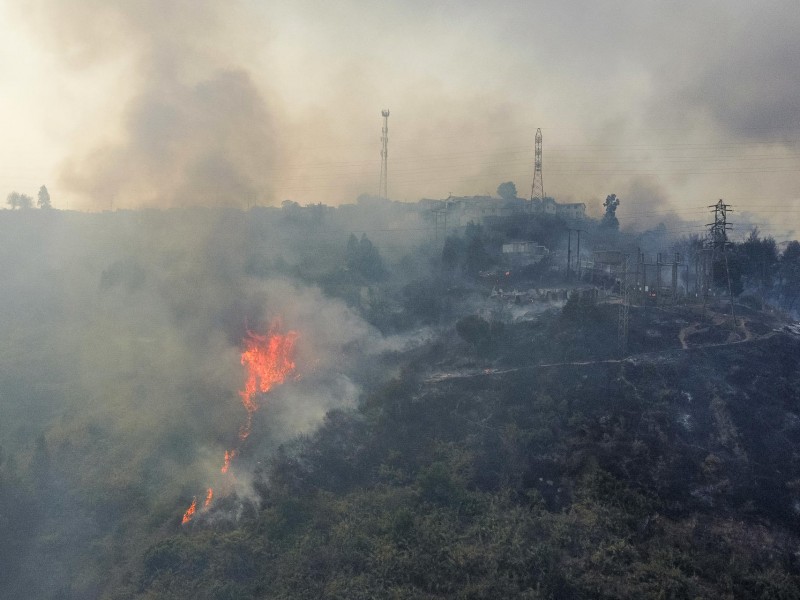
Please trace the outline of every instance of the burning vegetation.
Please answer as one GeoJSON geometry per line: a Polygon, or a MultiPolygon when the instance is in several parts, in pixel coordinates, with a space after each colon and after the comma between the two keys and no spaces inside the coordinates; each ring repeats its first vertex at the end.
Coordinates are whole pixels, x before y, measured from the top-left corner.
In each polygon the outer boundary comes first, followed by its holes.
{"type": "Polygon", "coordinates": [[[790,449],[800,441],[798,335],[777,307],[791,308],[799,279],[797,243],[777,246],[757,238],[726,248],[736,306],[734,322],[726,289],[710,267],[697,296],[699,264],[677,269],[656,258],[629,262],[627,305],[623,304],[624,263],[614,258],[638,240],[590,221],[578,235],[556,214],[448,227],[447,237],[409,227],[395,247],[377,233],[370,239],[354,225],[391,233],[391,224],[412,214],[409,207],[386,204],[379,210],[318,207],[299,216],[283,209],[83,215],[10,213],[4,232],[19,252],[5,264],[0,343],[8,367],[0,376],[0,517],[0,536],[8,583],[0,582],[0,597],[42,599],[261,597],[358,597],[525,597],[533,589],[543,597],[648,597],[663,589],[674,597],[794,597],[800,588],[796,559],[800,469],[790,449]],[[241,323],[263,322],[264,314],[280,315],[295,331],[276,325],[242,333],[241,323]],[[67,255],[77,267],[65,274],[50,270],[53,256],[67,255]],[[620,352],[620,306],[627,311],[627,357],[620,352]],[[33,577],[43,559],[52,565],[49,579],[33,577]],[[551,249],[528,257],[505,252],[510,249],[551,249]],[[641,294],[641,283],[656,287],[656,298],[641,294]],[[598,239],[618,250],[601,253],[598,239]],[[62,240],[85,240],[64,250],[62,240]],[[80,299],[67,311],[63,298],[80,299]]]}
{"type": "MultiPolygon", "coordinates": [[[[297,333],[293,331],[281,333],[275,324],[267,334],[262,335],[248,330],[244,341],[244,349],[241,354],[241,364],[246,368],[246,380],[243,388],[239,393],[246,412],[246,421],[239,431],[238,440],[241,445],[251,434],[253,416],[260,406],[259,396],[266,394],[276,386],[282,384],[295,370],[294,356],[297,333]]],[[[230,469],[233,460],[239,453],[239,447],[225,450],[221,473],[230,478],[234,477],[230,469]]],[[[197,511],[197,498],[195,497],[181,519],[184,525],[192,521],[197,511]]],[[[202,508],[203,512],[210,509],[214,498],[214,490],[209,486],[202,508]]]]}

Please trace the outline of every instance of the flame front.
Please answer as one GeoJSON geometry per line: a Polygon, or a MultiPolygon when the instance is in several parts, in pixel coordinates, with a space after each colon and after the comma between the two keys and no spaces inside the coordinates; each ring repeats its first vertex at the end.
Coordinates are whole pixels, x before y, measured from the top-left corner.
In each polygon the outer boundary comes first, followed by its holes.
{"type": "Polygon", "coordinates": [[[261,335],[248,331],[245,340],[245,349],[241,355],[241,364],[247,367],[247,377],[244,389],[239,392],[242,402],[247,413],[247,419],[239,434],[240,440],[246,439],[250,434],[252,423],[252,417],[259,407],[255,397],[259,393],[267,393],[276,385],[280,384],[295,370],[294,355],[294,348],[298,333],[291,331],[285,334],[278,333],[274,331],[266,335],[261,335]]]}
{"type": "Polygon", "coordinates": [[[182,524],[185,524],[191,521],[196,511],[197,504],[197,500],[195,496],[193,499],[191,504],[185,512],[182,519],[182,524]]]}
{"type": "MultiPolygon", "coordinates": [[[[239,434],[240,444],[251,434],[253,416],[260,406],[257,400],[258,394],[265,394],[277,385],[282,384],[295,369],[294,349],[298,334],[292,330],[284,334],[278,333],[274,326],[269,334],[263,335],[257,334],[248,330],[244,343],[244,349],[241,355],[241,364],[246,367],[247,373],[244,387],[239,393],[247,414],[245,423],[240,427],[239,434]]],[[[230,478],[234,477],[229,472],[232,460],[239,454],[238,447],[225,451],[221,473],[230,478]]],[[[183,517],[182,523],[185,524],[192,520],[197,510],[197,498],[195,497],[183,517]]],[[[208,510],[213,502],[214,494],[213,488],[209,487],[202,508],[203,512],[208,510]]]]}
{"type": "Polygon", "coordinates": [[[224,456],[224,460],[223,465],[221,469],[221,473],[226,474],[229,470],[232,459],[236,456],[236,450],[226,450],[224,456]]]}

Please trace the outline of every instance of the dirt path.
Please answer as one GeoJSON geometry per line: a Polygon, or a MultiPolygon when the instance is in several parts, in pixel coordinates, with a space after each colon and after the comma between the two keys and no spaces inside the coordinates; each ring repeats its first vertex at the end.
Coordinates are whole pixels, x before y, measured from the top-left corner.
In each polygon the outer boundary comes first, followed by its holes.
{"type": "MultiPolygon", "coordinates": [[[[720,344],[697,344],[690,346],[688,338],[693,335],[706,333],[710,331],[711,325],[704,325],[699,321],[695,321],[684,327],[679,331],[678,336],[682,349],[696,348],[720,344]]],[[[748,319],[745,317],[736,317],[736,327],[732,330],[732,334],[740,333],[743,336],[737,340],[730,340],[724,344],[733,343],[752,340],[755,336],[748,327],[748,319]]],[[[720,327],[726,324],[729,319],[727,315],[722,315],[718,314],[712,317],[712,324],[716,327],[720,327]]]]}
{"type": "MultiPolygon", "coordinates": [[[[539,369],[569,366],[585,366],[603,364],[617,364],[625,362],[634,362],[644,359],[653,359],[692,350],[723,347],[752,342],[772,337],[779,332],[773,331],[761,336],[752,335],[749,330],[745,330],[747,334],[745,338],[726,342],[690,346],[682,344],[682,349],[674,348],[653,352],[649,352],[632,355],[619,359],[604,359],[592,361],[578,361],[551,363],[543,363],[521,367],[502,369],[487,368],[476,370],[438,373],[425,379],[425,383],[438,383],[443,381],[500,375],[534,369],[539,369]]],[[[690,329],[692,325],[683,329],[690,329]]]]}

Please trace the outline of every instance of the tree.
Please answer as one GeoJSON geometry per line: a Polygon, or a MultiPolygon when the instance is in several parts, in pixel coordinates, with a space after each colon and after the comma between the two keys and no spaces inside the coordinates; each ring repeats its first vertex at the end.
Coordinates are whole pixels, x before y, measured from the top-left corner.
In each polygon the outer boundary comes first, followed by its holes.
{"type": "Polygon", "coordinates": [[[504,200],[512,200],[517,198],[517,191],[516,187],[514,183],[510,181],[499,184],[497,190],[497,194],[504,200]]]}
{"type": "Polygon", "coordinates": [[[346,254],[347,267],[359,273],[367,279],[375,281],[383,279],[386,275],[386,270],[379,252],[364,233],[359,241],[355,235],[351,234],[348,240],[346,254]]]}
{"type": "Polygon", "coordinates": [[[762,294],[766,294],[773,284],[774,276],[778,266],[778,252],[776,243],[772,237],[760,238],[758,227],[752,229],[747,239],[735,247],[735,252],[738,256],[742,265],[742,273],[750,286],[759,288],[762,294]]]}
{"type": "Polygon", "coordinates": [[[796,241],[790,241],[780,258],[780,267],[781,292],[784,304],[789,310],[793,309],[797,299],[800,294],[800,242],[796,241]]]}
{"type": "Polygon", "coordinates": [[[7,197],[7,204],[13,209],[27,209],[33,207],[33,198],[30,196],[25,194],[21,194],[17,192],[11,192],[7,197]]]}
{"type": "Polygon", "coordinates": [[[37,206],[41,209],[48,209],[52,208],[51,200],[50,195],[46,187],[47,186],[42,185],[38,192],[37,206]]]}
{"type": "Polygon", "coordinates": [[[466,228],[465,233],[466,242],[465,261],[465,267],[467,271],[472,274],[476,274],[481,270],[485,269],[493,263],[492,258],[486,249],[483,239],[483,230],[481,226],[473,223],[469,223],[466,228]]]}
{"type": "Polygon", "coordinates": [[[301,206],[296,202],[288,199],[283,201],[281,205],[283,217],[286,220],[293,223],[300,223],[302,212],[301,206]]]}
{"type": "Polygon", "coordinates": [[[451,235],[446,238],[442,253],[442,263],[444,268],[449,271],[455,271],[463,264],[466,247],[464,240],[456,235],[451,235]]]}
{"type": "Polygon", "coordinates": [[[605,213],[600,224],[601,228],[613,230],[619,230],[619,222],[615,214],[616,209],[620,203],[620,201],[615,194],[610,194],[606,199],[603,205],[605,208],[605,213]]]}

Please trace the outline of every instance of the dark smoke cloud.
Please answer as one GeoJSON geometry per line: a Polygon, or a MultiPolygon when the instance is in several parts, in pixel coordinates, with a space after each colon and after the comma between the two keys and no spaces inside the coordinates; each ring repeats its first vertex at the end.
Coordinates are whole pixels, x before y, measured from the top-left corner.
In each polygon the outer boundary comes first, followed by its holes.
{"type": "MultiPolygon", "coordinates": [[[[717,124],[736,136],[744,138],[770,138],[785,139],[788,129],[800,127],[800,81],[794,74],[796,70],[796,58],[800,53],[800,40],[795,36],[782,39],[773,39],[776,45],[755,47],[746,53],[742,47],[747,45],[746,38],[728,48],[726,52],[702,71],[697,79],[689,82],[682,94],[686,102],[709,113],[717,124]]],[[[772,37],[768,31],[764,34],[772,37]]]]}
{"type": "MultiPolygon", "coordinates": [[[[34,25],[70,67],[88,69],[119,59],[131,68],[118,92],[123,105],[121,134],[89,141],[89,149],[65,162],[61,173],[63,186],[90,199],[94,208],[191,205],[240,206],[270,199],[270,174],[276,165],[277,149],[273,112],[239,56],[254,38],[238,3],[192,2],[77,1],[67,4],[52,0],[41,0],[24,9],[34,25]]],[[[117,124],[110,119],[102,129],[113,132],[117,124]]]]}
{"type": "Polygon", "coordinates": [[[673,55],[664,63],[653,99],[651,117],[656,118],[660,115],[682,127],[707,121],[716,135],[742,139],[777,140],[786,139],[788,131],[800,128],[800,81],[795,75],[800,42],[796,34],[800,25],[800,14],[790,2],[769,2],[764,4],[742,3],[725,3],[725,10],[713,11],[706,7],[684,7],[676,12],[676,18],[688,24],[685,32],[674,39],[673,55]]]}
{"type": "Polygon", "coordinates": [[[170,80],[159,86],[150,86],[130,104],[125,120],[126,139],[121,143],[99,147],[81,159],[67,163],[64,172],[65,181],[70,188],[86,194],[100,202],[107,199],[127,205],[226,205],[241,206],[269,196],[269,178],[266,170],[274,165],[275,147],[269,114],[259,93],[246,71],[216,71],[210,78],[190,87],[170,80]]]}
{"type": "Polygon", "coordinates": [[[657,226],[662,223],[673,230],[685,226],[685,222],[678,216],[678,212],[669,199],[667,191],[661,186],[657,179],[651,176],[639,176],[631,179],[624,186],[619,189],[618,195],[622,203],[616,214],[623,228],[643,229],[657,226]]]}

